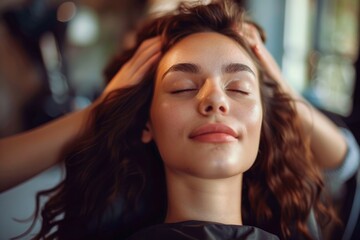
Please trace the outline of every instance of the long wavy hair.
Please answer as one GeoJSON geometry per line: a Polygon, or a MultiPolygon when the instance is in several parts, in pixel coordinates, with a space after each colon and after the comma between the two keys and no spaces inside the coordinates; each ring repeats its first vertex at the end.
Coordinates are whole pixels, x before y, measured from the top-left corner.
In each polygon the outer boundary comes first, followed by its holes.
{"type": "MultiPolygon", "coordinates": [[[[41,210],[42,224],[41,229],[35,239],[98,239],[125,238],[140,229],[150,225],[163,222],[167,210],[166,187],[163,164],[155,144],[142,144],[141,135],[149,116],[149,111],[153,93],[155,74],[157,66],[153,66],[144,79],[137,85],[113,91],[98,105],[92,111],[84,133],[69,145],[64,155],[66,170],[66,177],[61,183],[52,189],[40,192],[37,196],[36,217],[38,215],[41,197],[50,197],[41,210]]],[[[218,1],[207,5],[191,5],[182,3],[175,11],[147,21],[138,32],[136,46],[114,60],[105,73],[109,80],[131,56],[145,39],[161,35],[163,42],[163,52],[188,35],[199,32],[215,32],[225,35],[238,42],[247,52],[258,66],[260,73],[260,89],[264,114],[258,155],[253,166],[244,175],[243,199],[242,203],[244,223],[262,228],[285,239],[312,239],[306,223],[312,208],[318,221],[331,215],[320,200],[323,184],[321,177],[314,163],[310,148],[309,140],[301,131],[302,126],[294,106],[294,100],[282,90],[276,81],[268,77],[247,44],[238,32],[244,20],[243,11],[237,4],[229,1],[218,1]]]]}

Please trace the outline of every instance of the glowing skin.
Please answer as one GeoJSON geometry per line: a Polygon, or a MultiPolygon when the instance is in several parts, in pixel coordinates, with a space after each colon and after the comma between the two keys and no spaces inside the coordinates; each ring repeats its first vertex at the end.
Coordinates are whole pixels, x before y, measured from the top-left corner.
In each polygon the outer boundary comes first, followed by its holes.
{"type": "Polygon", "coordinates": [[[176,222],[190,220],[200,220],[220,222],[231,224],[242,224],[241,213],[241,199],[242,175],[253,164],[258,152],[262,117],[262,107],[259,89],[258,73],[254,64],[243,48],[233,40],[223,35],[216,33],[209,32],[194,34],[182,39],[165,54],[161,60],[157,72],[154,95],[150,111],[150,119],[143,133],[142,141],[147,142],[154,139],[164,162],[168,193],[168,208],[166,222],[176,222]]]}
{"type": "Polygon", "coordinates": [[[227,177],[244,172],[252,165],[257,155],[262,118],[262,110],[256,68],[251,59],[238,43],[227,37],[216,33],[209,32],[193,34],[180,41],[163,56],[158,68],[154,96],[151,108],[151,114],[149,127],[151,136],[155,141],[163,158],[167,170],[184,173],[204,178],[218,178],[227,177]]]}

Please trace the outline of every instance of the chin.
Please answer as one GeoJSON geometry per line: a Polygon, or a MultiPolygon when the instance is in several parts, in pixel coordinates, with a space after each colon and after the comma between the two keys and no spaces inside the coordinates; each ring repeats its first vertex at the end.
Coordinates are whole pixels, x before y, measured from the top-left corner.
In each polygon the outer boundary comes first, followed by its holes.
{"type": "Polygon", "coordinates": [[[235,164],[231,161],[229,162],[221,160],[220,161],[216,160],[211,161],[211,159],[207,166],[203,166],[199,169],[197,169],[197,176],[206,179],[222,179],[234,177],[238,176],[242,176],[244,172],[248,170],[251,166],[252,165],[246,166],[242,163],[239,163],[235,164]]]}

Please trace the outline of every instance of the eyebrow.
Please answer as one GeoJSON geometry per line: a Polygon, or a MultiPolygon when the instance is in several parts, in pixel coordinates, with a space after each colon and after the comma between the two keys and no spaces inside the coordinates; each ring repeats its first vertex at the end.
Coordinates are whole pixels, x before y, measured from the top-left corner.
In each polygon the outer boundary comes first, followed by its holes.
{"type": "Polygon", "coordinates": [[[195,74],[200,73],[200,68],[197,64],[187,63],[181,63],[173,65],[163,74],[162,78],[166,77],[164,76],[171,72],[180,72],[191,73],[195,74]]]}
{"type": "Polygon", "coordinates": [[[234,73],[244,71],[246,71],[250,73],[255,76],[256,76],[253,70],[248,66],[244,64],[238,63],[230,63],[232,64],[225,65],[223,68],[223,72],[228,73],[234,73]]]}
{"type": "MultiPolygon", "coordinates": [[[[192,63],[179,63],[171,66],[162,76],[163,79],[168,73],[173,72],[180,72],[197,74],[201,72],[201,68],[199,65],[192,63]]],[[[253,70],[248,66],[244,64],[238,63],[229,63],[231,64],[224,65],[222,68],[222,72],[225,73],[233,73],[245,71],[250,73],[256,77],[256,76],[253,70]]]]}

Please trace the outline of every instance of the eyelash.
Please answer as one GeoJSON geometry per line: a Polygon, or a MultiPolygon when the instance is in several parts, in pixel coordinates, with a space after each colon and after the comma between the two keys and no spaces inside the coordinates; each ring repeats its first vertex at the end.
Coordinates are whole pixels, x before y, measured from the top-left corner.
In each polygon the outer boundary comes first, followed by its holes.
{"type": "MultiPolygon", "coordinates": [[[[181,90],[177,90],[170,92],[173,94],[178,94],[188,92],[196,91],[199,89],[179,89],[181,90]]],[[[227,91],[238,93],[246,95],[249,95],[249,92],[241,90],[235,89],[227,89],[227,91]]]]}
{"type": "Polygon", "coordinates": [[[186,92],[197,91],[197,89],[181,89],[177,90],[170,92],[173,94],[177,94],[186,92]]]}
{"type": "Polygon", "coordinates": [[[249,95],[250,93],[246,91],[235,89],[227,89],[227,91],[229,91],[239,93],[246,95],[249,95]]]}

